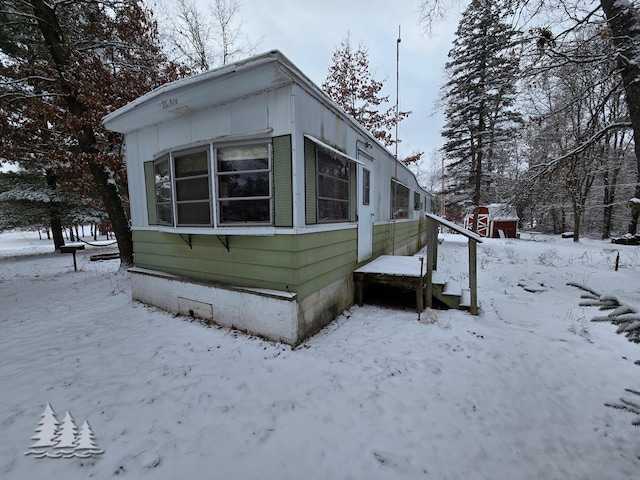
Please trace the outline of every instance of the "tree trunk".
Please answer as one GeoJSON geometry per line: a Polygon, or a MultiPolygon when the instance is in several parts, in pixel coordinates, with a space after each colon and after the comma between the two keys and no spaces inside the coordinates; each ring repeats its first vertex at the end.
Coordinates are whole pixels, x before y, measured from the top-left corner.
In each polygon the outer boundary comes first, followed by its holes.
{"type": "Polygon", "coordinates": [[[605,172],[604,177],[604,182],[605,186],[604,191],[604,206],[603,228],[602,239],[609,239],[611,235],[611,227],[613,215],[617,181],[620,169],[619,167],[610,172],[605,172]]]}
{"type": "MultiPolygon", "coordinates": [[[[51,231],[53,236],[55,250],[59,250],[65,243],[63,234],[62,225],[59,214],[59,207],[58,202],[52,201],[49,208],[49,214],[51,231]]],[[[48,188],[54,191],[57,189],[57,176],[50,170],[45,170],[45,176],[48,188]]]]}
{"type": "Polygon", "coordinates": [[[579,242],[580,231],[581,217],[582,214],[580,208],[574,204],[573,209],[574,216],[573,229],[573,241],[575,242],[579,242]]]}
{"type": "Polygon", "coordinates": [[[127,215],[117,190],[104,166],[96,163],[91,163],[89,166],[91,172],[98,187],[98,191],[109,216],[110,221],[116,238],[120,254],[121,262],[124,265],[133,265],[133,246],[132,235],[127,215]]]}
{"type": "MultiPolygon", "coordinates": [[[[32,6],[37,19],[39,28],[51,55],[52,62],[60,76],[59,80],[65,92],[64,98],[69,112],[83,122],[87,107],[76,94],[73,88],[67,84],[65,78],[70,72],[72,63],[70,53],[54,8],[43,0],[29,0],[32,6]]],[[[96,183],[98,191],[108,215],[118,244],[122,264],[133,265],[133,247],[131,231],[126,213],[121,199],[114,184],[109,177],[103,165],[90,162],[89,169],[96,183]]],[[[89,154],[97,154],[95,133],[92,126],[86,122],[81,125],[78,134],[78,145],[81,152],[89,154]]]]}
{"type": "MultiPolygon", "coordinates": [[[[613,42],[617,50],[617,63],[621,73],[626,96],[626,101],[632,126],[635,146],[636,164],[636,178],[635,197],[640,198],[640,65],[637,52],[640,45],[640,17],[635,7],[629,1],[611,0],[601,0],[601,5],[611,30],[613,42]]],[[[627,232],[636,234],[638,219],[638,212],[634,212],[627,232]]]]}
{"type": "Polygon", "coordinates": [[[603,222],[602,239],[605,240],[610,238],[611,232],[611,225],[613,209],[613,204],[609,199],[611,195],[609,187],[605,187],[604,198],[605,203],[603,217],[603,222]]]}

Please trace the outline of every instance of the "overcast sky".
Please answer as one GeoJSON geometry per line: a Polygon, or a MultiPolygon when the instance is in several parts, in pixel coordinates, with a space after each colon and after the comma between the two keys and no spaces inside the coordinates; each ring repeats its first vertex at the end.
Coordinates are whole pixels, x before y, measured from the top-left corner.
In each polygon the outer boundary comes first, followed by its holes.
{"type": "Polygon", "coordinates": [[[395,105],[396,79],[396,49],[399,25],[401,28],[400,59],[400,109],[413,111],[412,115],[400,124],[400,158],[416,151],[424,151],[426,156],[443,144],[440,134],[443,124],[442,116],[434,113],[434,105],[443,81],[444,67],[459,17],[457,11],[450,12],[448,22],[437,25],[430,37],[422,34],[418,19],[418,0],[241,0],[245,32],[253,39],[264,38],[258,52],[278,49],[319,86],[325,80],[334,52],[343,38],[350,34],[352,45],[357,46],[360,42],[369,49],[370,68],[376,81],[386,79],[384,93],[390,95],[390,99],[395,105]]]}

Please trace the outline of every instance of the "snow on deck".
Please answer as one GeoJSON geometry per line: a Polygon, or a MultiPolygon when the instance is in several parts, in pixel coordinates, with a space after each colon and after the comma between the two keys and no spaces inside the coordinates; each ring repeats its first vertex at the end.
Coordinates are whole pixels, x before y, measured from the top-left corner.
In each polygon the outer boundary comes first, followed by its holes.
{"type": "Polygon", "coordinates": [[[404,256],[382,255],[364,266],[355,270],[355,273],[382,274],[396,276],[418,277],[426,275],[426,262],[423,263],[421,268],[420,256],[404,256]]]}

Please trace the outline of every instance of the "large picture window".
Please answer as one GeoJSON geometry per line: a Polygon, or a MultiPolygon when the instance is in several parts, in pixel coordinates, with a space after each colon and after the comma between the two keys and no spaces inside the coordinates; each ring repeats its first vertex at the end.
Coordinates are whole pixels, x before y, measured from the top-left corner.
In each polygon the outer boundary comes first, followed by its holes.
{"type": "Polygon", "coordinates": [[[230,146],[216,149],[217,180],[218,190],[218,215],[220,224],[234,224],[255,223],[272,224],[272,184],[271,177],[272,163],[269,144],[258,144],[256,145],[230,146]]]}
{"type": "Polygon", "coordinates": [[[343,222],[349,221],[350,208],[350,166],[348,160],[337,155],[331,155],[323,149],[319,148],[317,152],[317,202],[318,222],[322,223],[343,222]]]}
{"type": "Polygon", "coordinates": [[[170,152],[145,165],[148,205],[155,210],[155,215],[149,217],[150,223],[178,227],[214,227],[253,224],[258,225],[272,225],[274,221],[273,153],[271,143],[267,140],[239,145],[207,145],[170,152]]]}

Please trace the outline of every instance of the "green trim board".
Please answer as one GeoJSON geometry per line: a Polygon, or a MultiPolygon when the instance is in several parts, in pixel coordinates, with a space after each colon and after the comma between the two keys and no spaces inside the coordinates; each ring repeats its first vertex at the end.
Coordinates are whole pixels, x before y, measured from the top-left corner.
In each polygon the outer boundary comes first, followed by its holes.
{"type": "Polygon", "coordinates": [[[358,184],[357,179],[357,163],[350,161],[349,164],[350,176],[349,194],[350,198],[350,202],[349,206],[350,210],[349,215],[349,220],[353,222],[357,221],[357,215],[358,201],[357,188],[358,184]]]}
{"type": "Polygon", "coordinates": [[[304,141],[304,157],[305,179],[305,206],[306,224],[308,225],[317,224],[317,186],[316,182],[317,160],[316,144],[305,136],[304,141]]]}
{"type": "Polygon", "coordinates": [[[273,150],[273,171],[274,193],[274,223],[276,227],[293,227],[293,202],[292,179],[292,153],[291,134],[272,138],[273,150]]]}

